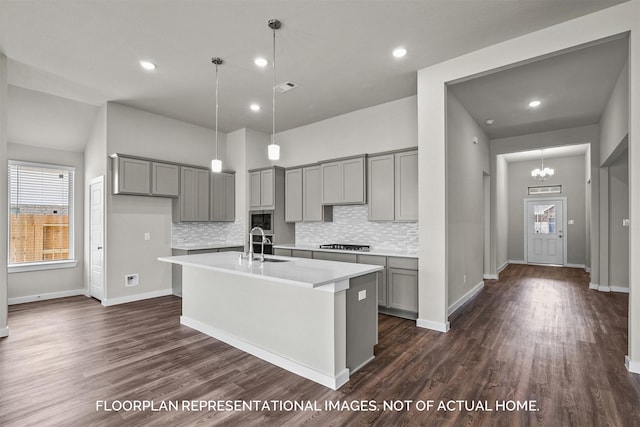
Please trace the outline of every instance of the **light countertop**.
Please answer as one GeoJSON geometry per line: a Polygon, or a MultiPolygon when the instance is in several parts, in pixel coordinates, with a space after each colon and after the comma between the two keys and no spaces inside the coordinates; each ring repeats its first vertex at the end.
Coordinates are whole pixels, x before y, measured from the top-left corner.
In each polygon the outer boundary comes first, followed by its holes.
{"type": "Polygon", "coordinates": [[[315,251],[345,253],[351,254],[385,256],[399,257],[414,258],[418,258],[418,253],[415,251],[406,251],[391,249],[379,249],[373,248],[369,251],[337,250],[339,249],[320,249],[318,245],[283,244],[278,245],[274,245],[273,248],[315,251]]]}
{"type": "Polygon", "coordinates": [[[245,245],[242,243],[230,243],[232,244],[224,243],[225,244],[217,243],[177,243],[171,245],[171,249],[186,250],[194,250],[213,249],[217,249],[235,247],[242,247],[245,245]]]}
{"type": "Polygon", "coordinates": [[[158,258],[159,261],[172,263],[190,267],[195,267],[238,275],[255,277],[257,276],[266,280],[311,288],[315,288],[381,270],[382,266],[287,257],[269,255],[264,258],[287,260],[284,262],[266,262],[262,263],[258,260],[250,261],[241,257],[241,252],[220,252],[214,253],[165,257],[158,258]]]}

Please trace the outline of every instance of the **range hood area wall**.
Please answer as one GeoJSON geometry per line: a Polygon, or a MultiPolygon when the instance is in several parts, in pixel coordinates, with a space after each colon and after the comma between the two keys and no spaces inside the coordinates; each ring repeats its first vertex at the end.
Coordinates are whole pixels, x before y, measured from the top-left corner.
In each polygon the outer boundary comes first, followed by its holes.
{"type": "Polygon", "coordinates": [[[377,249],[386,249],[413,252],[418,251],[418,222],[368,222],[368,205],[333,206],[333,222],[300,222],[295,224],[295,236],[297,245],[311,245],[316,246],[329,243],[360,244],[365,244],[377,249]]]}
{"type": "Polygon", "coordinates": [[[246,228],[243,220],[236,218],[236,222],[196,222],[192,223],[188,222],[176,223],[172,223],[171,238],[172,245],[183,243],[202,244],[237,244],[243,242],[247,239],[245,231],[246,228]]]}

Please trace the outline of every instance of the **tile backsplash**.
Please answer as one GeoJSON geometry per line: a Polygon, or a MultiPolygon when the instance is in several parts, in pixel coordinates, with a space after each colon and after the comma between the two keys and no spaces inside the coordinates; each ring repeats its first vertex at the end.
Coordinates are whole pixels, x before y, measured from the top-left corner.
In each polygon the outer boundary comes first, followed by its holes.
{"type": "Polygon", "coordinates": [[[236,219],[236,222],[192,222],[172,223],[172,232],[171,236],[172,244],[186,243],[201,244],[234,244],[243,243],[245,239],[245,228],[244,221],[236,219]]]}
{"type": "Polygon", "coordinates": [[[368,205],[350,205],[346,206],[333,206],[333,222],[325,222],[296,223],[295,230],[296,244],[305,245],[315,245],[335,243],[354,244],[368,244],[374,249],[389,249],[411,251],[418,251],[418,224],[414,222],[368,222],[368,205]]]}

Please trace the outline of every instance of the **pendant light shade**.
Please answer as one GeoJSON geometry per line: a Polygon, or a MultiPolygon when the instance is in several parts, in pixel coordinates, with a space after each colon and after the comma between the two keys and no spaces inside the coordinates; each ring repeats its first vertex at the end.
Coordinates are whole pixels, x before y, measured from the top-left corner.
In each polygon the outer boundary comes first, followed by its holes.
{"type": "Polygon", "coordinates": [[[222,172],[222,162],[218,158],[218,120],[219,98],[218,93],[219,83],[218,70],[218,66],[224,62],[220,57],[215,57],[210,60],[215,66],[216,73],[215,92],[215,158],[211,162],[211,168],[212,172],[217,173],[222,172]]]}
{"type": "Polygon", "coordinates": [[[272,29],[273,35],[273,57],[272,62],[273,74],[272,97],[272,129],[271,144],[268,145],[268,159],[272,161],[280,160],[280,146],[276,142],[276,54],[276,30],[281,28],[282,24],[279,20],[275,19],[268,20],[268,26],[272,29]]]}

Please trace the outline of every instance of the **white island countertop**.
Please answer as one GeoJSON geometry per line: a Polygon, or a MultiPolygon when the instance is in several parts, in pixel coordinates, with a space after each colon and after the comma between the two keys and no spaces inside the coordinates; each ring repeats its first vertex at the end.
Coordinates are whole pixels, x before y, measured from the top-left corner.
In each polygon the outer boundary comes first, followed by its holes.
{"type": "Polygon", "coordinates": [[[260,278],[266,280],[310,288],[314,288],[346,280],[355,277],[382,270],[382,266],[308,259],[268,255],[264,258],[281,260],[285,262],[266,262],[262,263],[258,260],[250,261],[241,257],[241,252],[221,252],[192,255],[186,255],[158,258],[159,261],[172,263],[190,267],[195,267],[232,274],[260,278]]]}
{"type": "Polygon", "coordinates": [[[241,247],[245,245],[242,243],[206,243],[172,243],[171,249],[185,250],[189,251],[194,250],[217,249],[241,247]]]}

